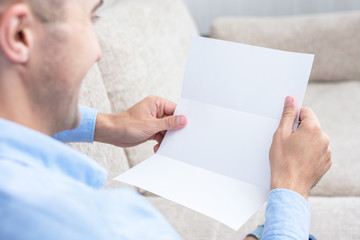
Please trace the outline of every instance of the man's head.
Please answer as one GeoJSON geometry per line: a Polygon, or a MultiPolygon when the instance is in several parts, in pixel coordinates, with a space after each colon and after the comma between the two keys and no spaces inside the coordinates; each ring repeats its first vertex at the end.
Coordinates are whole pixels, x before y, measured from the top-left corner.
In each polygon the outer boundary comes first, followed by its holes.
{"type": "Polygon", "coordinates": [[[93,29],[93,23],[96,16],[96,10],[102,4],[102,0],[0,0],[0,117],[8,119],[51,135],[57,132],[76,127],[80,121],[80,116],[78,110],[78,96],[82,80],[92,65],[101,58],[101,51],[93,29]]]}
{"type": "Polygon", "coordinates": [[[64,7],[64,0],[22,0],[24,1],[18,0],[1,0],[0,3],[1,6],[9,6],[10,4],[19,3],[23,2],[29,5],[34,14],[38,16],[43,22],[52,22],[56,21],[63,20],[65,16],[64,7]]]}

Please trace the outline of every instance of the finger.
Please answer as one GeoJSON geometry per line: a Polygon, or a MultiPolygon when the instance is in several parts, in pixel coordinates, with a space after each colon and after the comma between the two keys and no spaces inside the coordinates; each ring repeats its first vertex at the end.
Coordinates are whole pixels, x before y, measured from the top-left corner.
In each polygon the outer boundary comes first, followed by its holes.
{"type": "Polygon", "coordinates": [[[187,120],[185,116],[181,115],[179,116],[172,116],[160,119],[155,120],[155,124],[156,132],[164,131],[169,130],[175,130],[183,128],[187,123],[187,120]]]}
{"type": "Polygon", "coordinates": [[[327,153],[328,159],[327,157],[328,161],[328,164],[327,171],[331,168],[332,164],[332,152],[330,146],[328,149],[328,155],[327,153]]]}
{"type": "Polygon", "coordinates": [[[299,118],[301,122],[300,126],[299,124],[299,129],[301,128],[305,128],[309,127],[314,126],[320,127],[320,123],[318,119],[312,109],[305,107],[304,107],[300,110],[300,114],[299,118]]]}
{"type": "Polygon", "coordinates": [[[300,115],[299,117],[300,121],[309,120],[309,119],[314,120],[318,122],[319,122],[318,119],[315,114],[311,108],[303,107],[303,109],[302,107],[300,111],[300,115]]]}
{"type": "Polygon", "coordinates": [[[163,99],[164,103],[164,113],[167,115],[173,115],[177,105],[174,103],[168,100],[163,99]]]}
{"type": "Polygon", "coordinates": [[[177,105],[174,103],[166,99],[160,97],[156,97],[156,101],[155,102],[157,110],[157,116],[158,118],[166,116],[171,116],[173,115],[177,105]]]}
{"type": "Polygon", "coordinates": [[[161,143],[164,137],[161,133],[157,133],[154,138],[154,139],[157,143],[161,143]]]}
{"type": "Polygon", "coordinates": [[[278,130],[287,135],[289,135],[292,133],[294,124],[297,114],[297,107],[295,101],[293,97],[288,96],[285,100],[284,108],[281,120],[279,126],[278,130]]]}
{"type": "Polygon", "coordinates": [[[154,152],[156,153],[158,150],[160,146],[160,144],[158,144],[154,146],[154,152]]]}
{"type": "Polygon", "coordinates": [[[156,153],[161,144],[164,139],[166,131],[162,131],[158,133],[154,136],[154,140],[157,141],[157,145],[154,148],[155,153],[156,153]],[[158,148],[155,148],[156,147],[158,148]]]}

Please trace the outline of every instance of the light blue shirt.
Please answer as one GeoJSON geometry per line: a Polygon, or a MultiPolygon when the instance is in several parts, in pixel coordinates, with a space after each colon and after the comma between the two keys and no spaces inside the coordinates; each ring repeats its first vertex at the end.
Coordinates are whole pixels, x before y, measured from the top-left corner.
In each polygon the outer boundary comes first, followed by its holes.
{"type": "Polygon", "coordinates": [[[277,189],[270,192],[269,195],[266,211],[266,219],[263,234],[261,239],[264,240],[305,240],[309,239],[310,223],[310,207],[307,201],[299,194],[293,191],[284,189],[277,189]]]}
{"type": "MultiPolygon", "coordinates": [[[[32,240],[47,239],[56,240],[65,239],[69,240],[74,239],[98,240],[103,239],[165,240],[180,239],[177,233],[157,210],[144,198],[136,192],[126,189],[101,189],[107,178],[107,172],[94,161],[83,154],[62,143],[55,139],[7,120],[0,119],[0,240],[32,240]]],[[[269,195],[269,200],[266,212],[266,221],[263,239],[306,239],[309,233],[310,209],[308,203],[297,193],[287,190],[273,190],[269,195]]],[[[93,141],[97,111],[86,107],[80,107],[82,115],[82,122],[78,129],[55,135],[57,139],[64,141],[93,141]]]]}

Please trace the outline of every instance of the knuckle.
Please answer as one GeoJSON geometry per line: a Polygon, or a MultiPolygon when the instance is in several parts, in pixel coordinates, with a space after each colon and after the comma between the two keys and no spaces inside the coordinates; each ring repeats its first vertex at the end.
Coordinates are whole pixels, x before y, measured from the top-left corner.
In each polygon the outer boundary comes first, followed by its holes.
{"type": "Polygon", "coordinates": [[[314,123],[313,127],[313,131],[319,134],[322,134],[322,129],[320,125],[321,124],[315,123],[314,123]]]}
{"type": "Polygon", "coordinates": [[[309,113],[310,111],[311,113],[311,109],[307,107],[302,107],[300,111],[300,118],[304,118],[305,115],[306,117],[309,113]]]}
{"type": "Polygon", "coordinates": [[[315,114],[312,108],[308,107],[303,107],[302,110],[303,111],[308,115],[309,115],[313,117],[315,117],[315,114]]]}
{"type": "Polygon", "coordinates": [[[331,158],[325,165],[325,172],[326,172],[332,167],[332,163],[331,158]]]}
{"type": "Polygon", "coordinates": [[[332,151],[329,147],[327,152],[330,160],[331,160],[332,152],[332,151]]]}
{"type": "Polygon", "coordinates": [[[177,119],[174,117],[167,117],[165,120],[165,124],[168,129],[171,129],[176,127],[177,125],[177,119]]]}
{"type": "Polygon", "coordinates": [[[322,131],[320,125],[315,122],[310,123],[312,124],[307,124],[306,126],[307,130],[316,135],[318,135],[322,133],[322,131]]]}
{"type": "Polygon", "coordinates": [[[325,146],[328,147],[330,144],[330,139],[328,135],[324,133],[323,134],[323,141],[325,146]]]}
{"type": "Polygon", "coordinates": [[[329,146],[331,141],[329,137],[326,135],[326,145],[329,146]]]}
{"type": "Polygon", "coordinates": [[[295,111],[293,107],[292,106],[288,106],[284,108],[282,117],[284,118],[292,116],[291,117],[294,115],[295,111]]]}
{"type": "Polygon", "coordinates": [[[302,107],[300,113],[300,119],[303,120],[305,119],[310,120],[313,122],[318,122],[318,120],[315,113],[314,112],[311,108],[307,107],[302,107]]]}
{"type": "Polygon", "coordinates": [[[273,136],[274,138],[279,136],[277,135],[280,135],[282,132],[282,130],[283,129],[279,128],[274,132],[273,136]]]}
{"type": "Polygon", "coordinates": [[[279,141],[281,138],[283,134],[283,130],[280,128],[278,128],[273,135],[273,141],[279,141]]]}
{"type": "Polygon", "coordinates": [[[312,108],[308,107],[304,107],[306,110],[307,111],[312,114],[315,115],[315,114],[312,108]]]}
{"type": "Polygon", "coordinates": [[[328,147],[326,153],[324,155],[324,160],[326,164],[331,166],[332,164],[332,159],[331,155],[332,149],[331,151],[330,147],[328,147]]]}
{"type": "Polygon", "coordinates": [[[169,128],[173,125],[172,124],[171,118],[166,118],[165,120],[165,124],[167,128],[169,128]]]}
{"type": "Polygon", "coordinates": [[[145,99],[149,101],[155,101],[156,100],[156,96],[152,95],[150,95],[145,98],[145,99]]]}
{"type": "Polygon", "coordinates": [[[330,167],[332,166],[333,162],[331,157],[330,157],[328,162],[330,167]]]}

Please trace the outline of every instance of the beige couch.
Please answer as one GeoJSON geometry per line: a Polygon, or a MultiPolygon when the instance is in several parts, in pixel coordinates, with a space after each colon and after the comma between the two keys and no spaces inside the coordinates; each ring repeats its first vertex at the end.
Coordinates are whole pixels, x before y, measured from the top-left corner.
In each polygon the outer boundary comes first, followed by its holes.
{"type": "MultiPolygon", "coordinates": [[[[305,105],[312,107],[318,115],[326,131],[332,139],[333,159],[333,168],[314,190],[309,200],[312,207],[312,215],[311,232],[320,239],[360,239],[360,173],[360,113],[359,109],[360,97],[360,82],[354,79],[360,79],[359,42],[359,29],[356,33],[354,23],[359,28],[359,14],[353,14],[347,23],[352,25],[338,32],[335,27],[343,21],[338,21],[326,29],[325,36],[337,35],[330,40],[312,38],[311,34],[317,34],[327,22],[316,17],[310,21],[299,18],[290,23],[288,18],[271,22],[271,28],[267,27],[268,21],[236,19],[218,19],[213,26],[212,33],[214,37],[288,50],[316,52],[319,47],[324,54],[336,47],[335,55],[327,55],[314,66],[316,80],[326,79],[331,81],[312,82],[306,94],[305,105]],[[349,40],[348,44],[337,44],[336,40],[340,41],[349,40]],[[304,42],[294,42],[298,37],[305,38],[304,42]],[[336,61],[327,57],[337,57],[336,61]],[[351,42],[353,38],[359,43],[351,42]],[[301,25],[306,20],[307,24],[301,25]]],[[[95,28],[103,51],[103,59],[91,69],[83,84],[81,98],[81,103],[107,113],[123,111],[149,95],[158,95],[176,102],[179,98],[188,49],[192,36],[198,35],[197,29],[182,0],[112,0],[107,2],[100,12],[101,19],[95,28]]],[[[164,215],[184,239],[243,239],[246,234],[264,221],[264,207],[256,213],[237,233],[221,224],[191,210],[141,190],[133,188],[144,194],[164,215]]],[[[106,187],[130,187],[111,179],[153,154],[152,149],[154,143],[150,142],[134,148],[123,149],[98,143],[90,144],[71,144],[92,157],[109,171],[109,177],[106,187]]]]}

